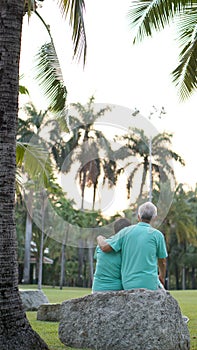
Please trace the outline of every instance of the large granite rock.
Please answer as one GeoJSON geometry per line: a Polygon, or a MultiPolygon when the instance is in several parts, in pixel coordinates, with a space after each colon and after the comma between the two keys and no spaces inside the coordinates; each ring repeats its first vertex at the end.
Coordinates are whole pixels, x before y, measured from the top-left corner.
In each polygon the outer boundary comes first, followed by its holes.
{"type": "Polygon", "coordinates": [[[52,303],[46,303],[48,304],[43,304],[39,306],[37,313],[37,320],[43,321],[58,322],[60,321],[61,305],[61,303],[56,303],[50,304],[52,303]]]}
{"type": "Polygon", "coordinates": [[[48,299],[42,290],[20,290],[20,294],[24,310],[27,311],[37,311],[39,306],[45,303],[49,303],[48,299]]]}
{"type": "Polygon", "coordinates": [[[162,290],[154,291],[137,289],[139,290],[101,293],[97,293],[80,298],[68,300],[62,303],[61,318],[59,326],[59,339],[67,346],[81,348],[103,350],[188,350],[190,347],[190,339],[187,324],[183,321],[180,309],[178,303],[169,293],[162,290]]]}

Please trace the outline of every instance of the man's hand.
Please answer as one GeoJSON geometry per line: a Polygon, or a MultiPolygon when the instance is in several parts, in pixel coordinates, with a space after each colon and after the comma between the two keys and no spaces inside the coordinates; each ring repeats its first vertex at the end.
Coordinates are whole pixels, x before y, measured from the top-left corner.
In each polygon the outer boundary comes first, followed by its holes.
{"type": "Polygon", "coordinates": [[[159,271],[159,279],[163,285],[165,284],[166,268],[166,258],[160,259],[162,258],[158,259],[159,271]]]}
{"type": "Polygon", "coordinates": [[[165,279],[160,275],[159,274],[159,279],[163,286],[164,286],[165,282],[165,279]]]}
{"type": "Polygon", "coordinates": [[[112,250],[111,246],[107,243],[104,236],[100,235],[97,237],[97,242],[100,248],[103,252],[108,252],[112,251],[112,250]]]}

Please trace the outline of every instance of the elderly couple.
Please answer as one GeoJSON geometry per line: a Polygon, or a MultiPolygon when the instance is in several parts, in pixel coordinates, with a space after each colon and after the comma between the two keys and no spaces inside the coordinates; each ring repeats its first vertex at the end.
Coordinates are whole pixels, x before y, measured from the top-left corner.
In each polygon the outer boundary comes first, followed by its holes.
{"type": "Polygon", "coordinates": [[[165,279],[167,251],[164,236],[160,231],[152,227],[150,223],[157,217],[157,208],[151,202],[147,202],[138,207],[138,223],[135,225],[131,225],[128,219],[121,218],[114,222],[114,227],[115,235],[108,239],[102,236],[97,237],[98,245],[95,252],[96,264],[92,289],[93,292],[101,292],[123,290],[127,290],[141,288],[152,290],[163,288],[165,279]]]}

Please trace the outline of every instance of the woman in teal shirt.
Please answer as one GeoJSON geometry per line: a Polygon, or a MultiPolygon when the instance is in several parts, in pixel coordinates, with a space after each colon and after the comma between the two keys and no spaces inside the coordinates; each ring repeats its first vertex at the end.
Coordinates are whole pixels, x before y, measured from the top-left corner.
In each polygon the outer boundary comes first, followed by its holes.
{"type": "MultiPolygon", "coordinates": [[[[96,267],[93,280],[92,291],[94,292],[115,291],[123,289],[121,279],[121,253],[119,252],[112,251],[107,254],[105,253],[97,246],[95,252],[94,258],[96,259],[96,267]]],[[[125,218],[120,218],[115,221],[114,226],[114,232],[116,233],[120,231],[121,229],[131,225],[129,220],[125,218]]],[[[109,244],[112,238],[112,237],[106,240],[109,244]]]]}

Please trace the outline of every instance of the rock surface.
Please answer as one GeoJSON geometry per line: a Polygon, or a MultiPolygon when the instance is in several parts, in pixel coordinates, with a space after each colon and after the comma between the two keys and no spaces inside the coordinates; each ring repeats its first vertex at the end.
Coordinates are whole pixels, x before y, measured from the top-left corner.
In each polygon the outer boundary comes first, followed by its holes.
{"type": "Polygon", "coordinates": [[[20,294],[23,306],[25,311],[37,311],[39,306],[45,303],[49,303],[48,299],[42,290],[20,290],[20,294]]]}
{"type": "Polygon", "coordinates": [[[138,289],[138,290],[125,291],[101,293],[97,293],[80,298],[68,300],[62,303],[61,318],[59,326],[59,339],[67,346],[81,348],[103,350],[190,350],[190,338],[187,324],[183,321],[180,309],[176,300],[167,292],[163,290],[154,291],[138,289]]]}
{"type": "Polygon", "coordinates": [[[47,304],[43,304],[39,306],[37,313],[37,320],[43,321],[58,322],[60,321],[61,303],[55,303],[53,304],[49,303],[47,304]]]}

